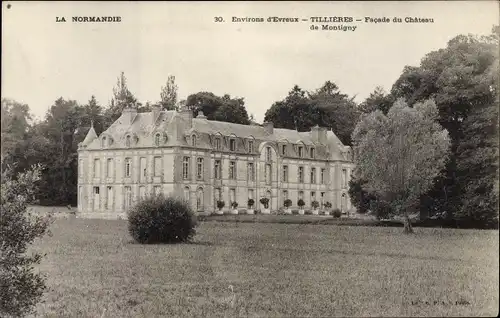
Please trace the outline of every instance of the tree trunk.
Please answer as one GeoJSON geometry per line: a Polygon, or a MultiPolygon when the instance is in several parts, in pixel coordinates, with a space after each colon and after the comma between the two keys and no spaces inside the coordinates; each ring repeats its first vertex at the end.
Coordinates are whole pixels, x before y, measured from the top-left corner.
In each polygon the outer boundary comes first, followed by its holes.
{"type": "Polygon", "coordinates": [[[409,217],[408,212],[405,211],[404,216],[404,232],[405,234],[409,234],[414,233],[411,223],[411,221],[409,217]]]}

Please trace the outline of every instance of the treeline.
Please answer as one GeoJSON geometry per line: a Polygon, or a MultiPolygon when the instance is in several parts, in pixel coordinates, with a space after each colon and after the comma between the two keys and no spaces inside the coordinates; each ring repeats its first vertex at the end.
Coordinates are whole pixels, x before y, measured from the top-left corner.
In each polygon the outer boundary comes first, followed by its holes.
{"type": "MultiPolygon", "coordinates": [[[[334,82],[328,81],[321,87],[312,91],[307,91],[295,85],[282,100],[274,102],[265,113],[265,121],[272,121],[276,127],[308,131],[311,127],[318,125],[332,129],[344,144],[355,146],[352,139],[355,127],[366,115],[379,111],[386,116],[398,99],[403,99],[409,107],[421,102],[433,101],[437,108],[437,122],[448,132],[451,144],[448,159],[444,167],[433,181],[431,188],[419,197],[418,207],[423,217],[445,211],[448,218],[469,218],[477,221],[494,220],[498,217],[498,125],[498,47],[499,29],[497,25],[490,36],[460,35],[450,40],[445,48],[428,53],[421,61],[420,66],[406,66],[390,90],[386,93],[382,87],[377,87],[366,100],[357,105],[353,97],[342,92],[334,82]]],[[[244,99],[228,95],[218,96],[210,92],[199,92],[188,96],[186,100],[178,101],[175,77],[170,76],[160,92],[160,99],[156,103],[140,102],[128,88],[125,75],[121,73],[113,90],[113,99],[104,107],[92,96],[86,105],[80,105],[72,100],[60,98],[55,101],[42,121],[31,123],[29,107],[10,100],[2,100],[2,166],[16,164],[14,172],[23,171],[31,164],[40,163],[44,165],[41,182],[37,196],[42,204],[63,205],[76,203],[77,168],[77,144],[81,142],[92,123],[98,135],[119,117],[124,107],[133,107],[141,111],[149,111],[154,104],[160,105],[162,109],[171,110],[187,105],[195,115],[201,110],[209,119],[244,124],[255,124],[253,117],[247,113],[244,99]]],[[[369,182],[354,176],[349,190],[354,204],[360,212],[375,210],[381,214],[392,212],[377,192],[366,186],[369,182]]]]}

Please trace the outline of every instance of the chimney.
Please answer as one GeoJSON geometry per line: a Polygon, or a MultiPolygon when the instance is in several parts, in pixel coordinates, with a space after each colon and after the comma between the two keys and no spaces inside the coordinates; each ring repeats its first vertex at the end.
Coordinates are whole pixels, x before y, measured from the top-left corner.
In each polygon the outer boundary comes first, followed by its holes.
{"type": "Polygon", "coordinates": [[[264,129],[267,134],[273,134],[273,130],[274,126],[272,122],[264,122],[263,125],[264,129]]]}
{"type": "Polygon", "coordinates": [[[185,106],[183,106],[182,108],[181,106],[179,113],[180,117],[186,121],[187,127],[185,128],[190,129],[192,126],[193,113],[192,110],[185,106]]]}
{"type": "Polygon", "coordinates": [[[134,119],[137,113],[137,108],[125,107],[122,112],[122,116],[121,116],[123,124],[128,124],[130,125],[134,119]]]}
{"type": "Polygon", "coordinates": [[[326,144],[327,138],[327,129],[323,127],[319,127],[317,124],[316,126],[311,128],[311,136],[313,140],[314,141],[322,144],[326,144]]]}
{"type": "Polygon", "coordinates": [[[155,125],[156,121],[157,120],[161,110],[161,106],[157,104],[153,105],[152,106],[152,125],[155,125]]]}

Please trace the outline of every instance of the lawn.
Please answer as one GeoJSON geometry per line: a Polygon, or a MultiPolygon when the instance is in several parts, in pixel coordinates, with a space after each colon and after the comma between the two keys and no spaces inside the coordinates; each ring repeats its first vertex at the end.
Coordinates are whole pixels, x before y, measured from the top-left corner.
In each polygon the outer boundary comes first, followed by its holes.
{"type": "Polygon", "coordinates": [[[51,226],[52,234],[37,242],[32,248],[47,254],[39,269],[48,275],[45,303],[38,307],[38,315],[52,317],[160,317],[249,316],[253,317],[302,316],[462,316],[495,315],[499,312],[498,231],[418,228],[415,235],[409,236],[402,234],[402,228],[396,228],[300,224],[201,222],[193,244],[143,246],[130,242],[125,221],[60,218],[51,226]]]}

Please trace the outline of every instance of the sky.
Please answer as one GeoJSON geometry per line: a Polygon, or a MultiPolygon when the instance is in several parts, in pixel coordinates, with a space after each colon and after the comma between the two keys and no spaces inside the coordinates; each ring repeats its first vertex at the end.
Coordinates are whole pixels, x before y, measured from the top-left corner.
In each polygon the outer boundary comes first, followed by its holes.
{"type": "Polygon", "coordinates": [[[490,34],[493,25],[499,23],[499,4],[495,1],[407,2],[256,2],[102,2],[2,2],[2,98],[10,98],[29,105],[36,118],[42,118],[57,98],[73,99],[84,105],[94,94],[101,105],[107,106],[112,97],[112,90],[120,73],[124,72],[131,92],[142,102],[160,100],[160,88],[165,85],[169,75],[175,75],[180,99],[186,99],[188,95],[201,91],[208,91],[218,95],[229,94],[236,97],[244,97],[247,110],[258,122],[262,122],[266,111],[274,102],[283,99],[295,84],[306,90],[318,89],[327,80],[335,82],[342,92],[356,97],[356,101],[361,102],[379,85],[389,90],[406,65],[418,65],[425,54],[446,46],[447,42],[458,34],[490,34]],[[72,23],[72,16],[119,16],[122,22],[108,23],[72,23]],[[312,23],[310,17],[352,17],[354,22],[312,23]],[[323,23],[333,26],[357,26],[354,31],[321,30],[323,23]],[[433,18],[433,23],[405,23],[405,17],[433,18]],[[231,22],[233,17],[265,18],[266,22],[231,22]],[[268,17],[299,18],[299,22],[267,22],[268,17]],[[364,22],[366,17],[391,19],[390,23],[376,23],[364,22]],[[392,23],[394,17],[402,17],[403,23],[392,23]],[[57,17],[65,18],[67,22],[56,22],[57,17]],[[215,17],[222,17],[225,22],[215,22],[215,17]],[[310,30],[311,25],[317,25],[320,30],[310,30]]]}

